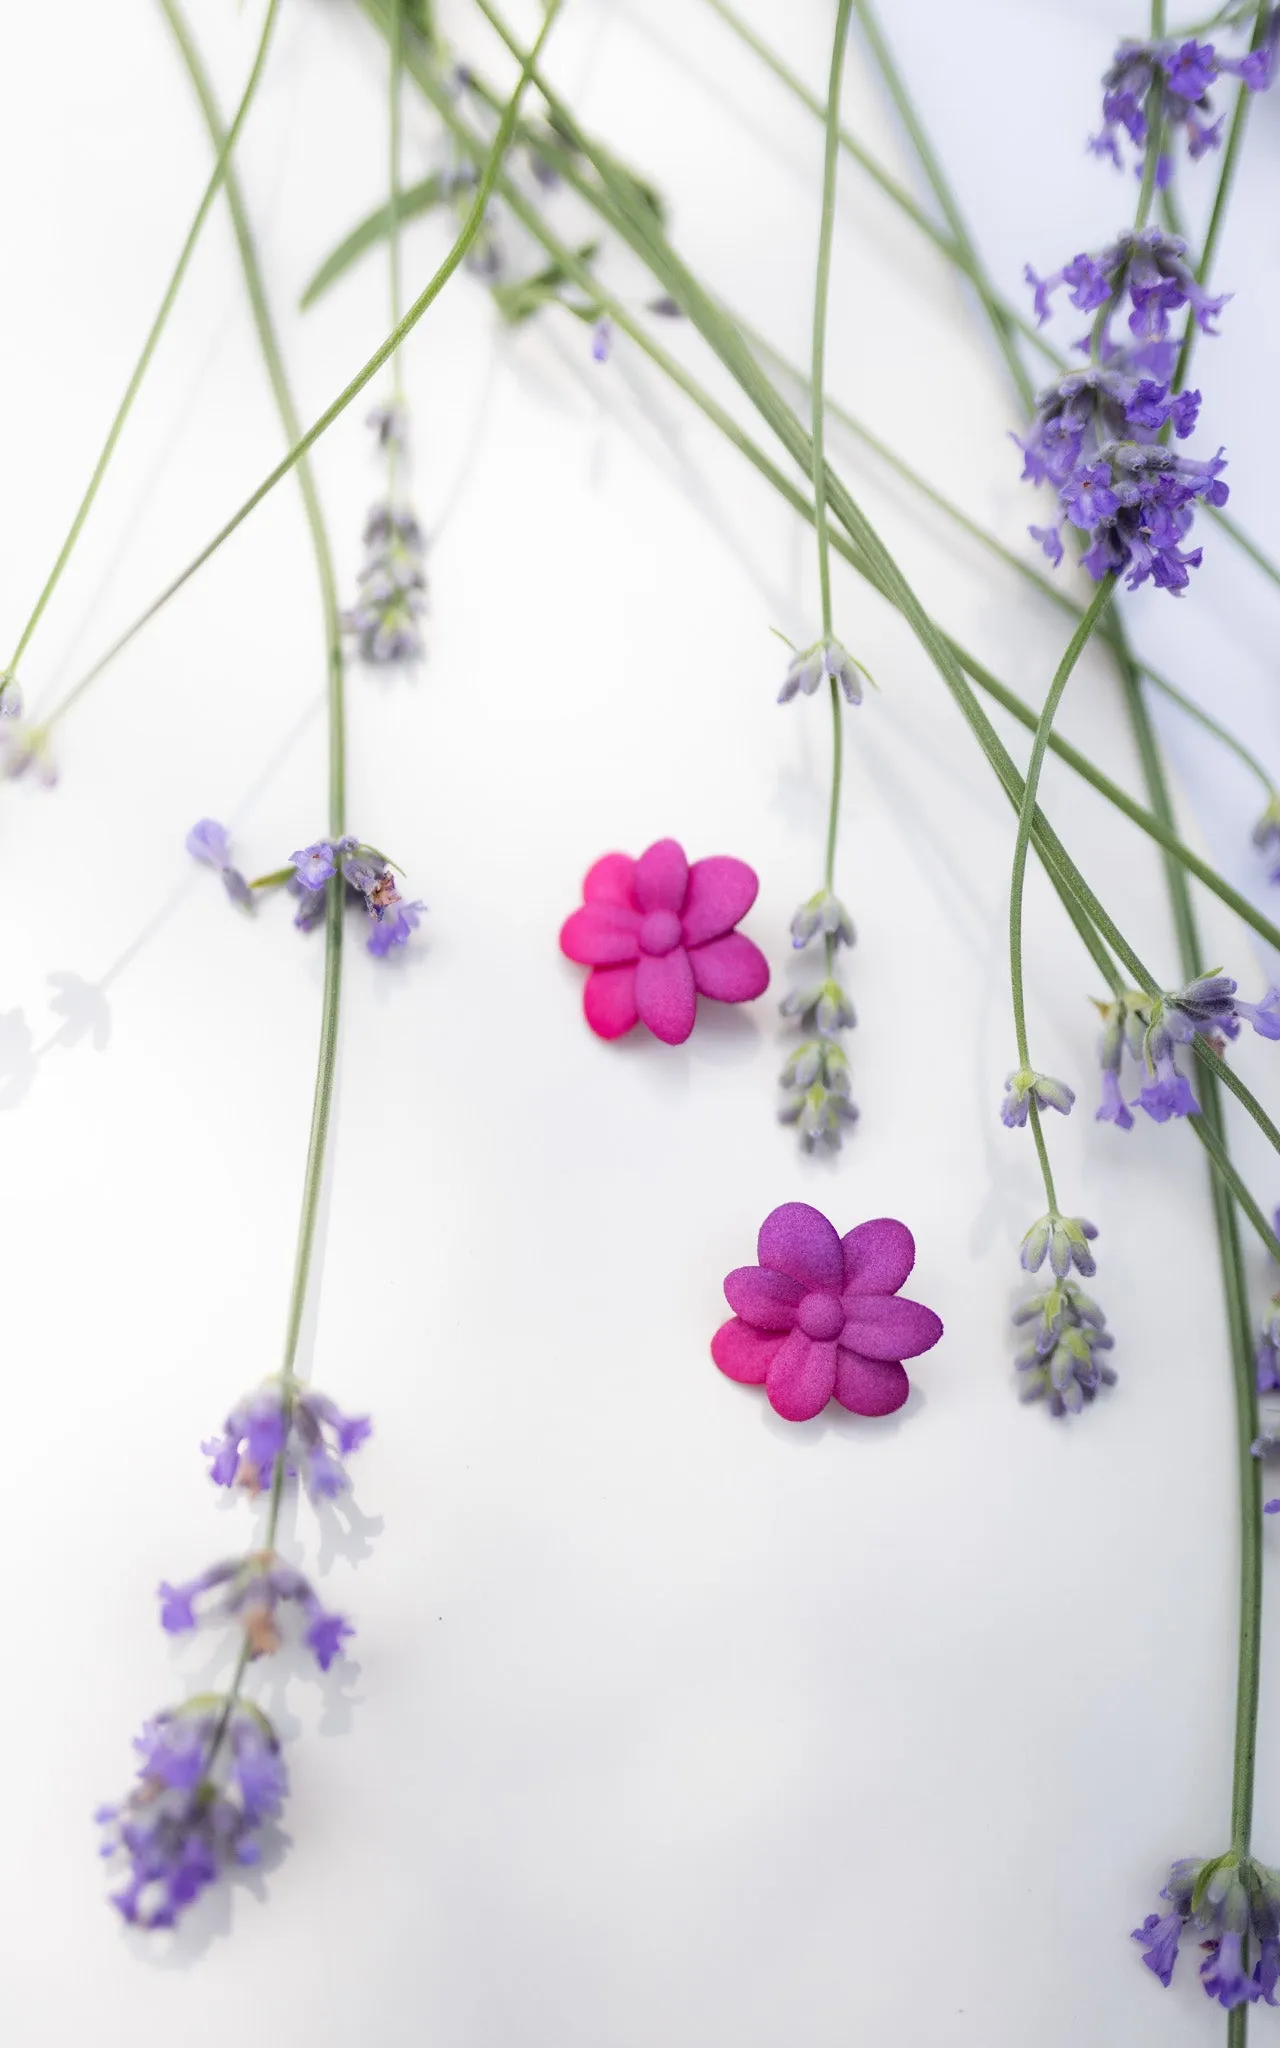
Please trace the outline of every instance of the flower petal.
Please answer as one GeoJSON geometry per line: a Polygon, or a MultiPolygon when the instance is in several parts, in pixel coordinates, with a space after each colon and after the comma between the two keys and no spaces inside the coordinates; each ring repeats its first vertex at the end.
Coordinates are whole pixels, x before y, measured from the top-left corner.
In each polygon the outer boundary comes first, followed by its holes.
{"type": "Polygon", "coordinates": [[[714,1335],[711,1346],[712,1357],[718,1368],[730,1378],[744,1384],[763,1384],[773,1358],[786,1339],[779,1333],[766,1333],[753,1329],[735,1317],[721,1326],[714,1335]]]}
{"type": "Polygon", "coordinates": [[[692,1032],[696,1015],[696,990],[689,959],[682,947],[662,956],[642,955],[635,972],[635,988],[639,1015],[655,1036],[670,1044],[681,1044],[692,1032]]]}
{"type": "Polygon", "coordinates": [[[843,1262],[839,1237],[830,1222],[810,1205],[797,1202],[781,1205],[766,1218],[758,1235],[757,1254],[760,1265],[767,1266],[801,1283],[803,1289],[839,1293],[843,1284],[843,1262]]]}
{"type": "Polygon", "coordinates": [[[903,1405],[910,1391],[908,1376],[900,1362],[884,1362],[867,1357],[840,1345],[834,1393],[836,1401],[852,1412],[868,1416],[879,1416],[891,1413],[903,1405]]]}
{"type": "Polygon", "coordinates": [[[838,1348],[836,1342],[814,1342],[797,1329],[785,1339],[768,1367],[765,1384],[769,1400],[775,1411],[785,1419],[799,1421],[811,1419],[825,1408],[832,1396],[836,1374],[838,1348]]]}
{"type": "Polygon", "coordinates": [[[590,966],[613,965],[636,960],[639,951],[638,938],[639,914],[631,909],[608,902],[590,902],[570,915],[561,928],[560,949],[570,960],[590,966]]]}
{"type": "Polygon", "coordinates": [[[752,1000],[763,993],[769,982],[769,967],[764,955],[752,941],[739,932],[730,932],[694,948],[688,955],[696,987],[701,993],[718,1001],[736,1003],[752,1000]]]}
{"type": "Polygon", "coordinates": [[[636,862],[634,882],[635,901],[642,911],[667,910],[679,914],[684,902],[689,872],[685,855],[678,843],[671,838],[654,843],[636,862]]]}
{"type": "Polygon", "coordinates": [[[842,1239],[845,1290],[861,1294],[889,1295],[897,1293],[911,1272],[915,1259],[915,1244],[911,1233],[905,1225],[891,1218],[879,1218],[860,1224],[842,1239]]]}
{"type": "Polygon", "coordinates": [[[803,1293],[800,1283],[776,1271],[759,1267],[744,1267],[733,1271],[725,1279],[724,1290],[728,1303],[738,1317],[761,1331],[788,1331],[795,1325],[796,1309],[803,1293]]]}
{"type": "Polygon", "coordinates": [[[682,918],[685,945],[693,947],[731,931],[753,905],[760,887],[755,872],[744,862],[729,856],[713,856],[694,862],[689,868],[682,918]]]}
{"type": "Polygon", "coordinates": [[[633,889],[636,863],[629,855],[613,851],[596,861],[584,879],[583,888],[584,902],[612,903],[624,908],[634,908],[633,889]]]}
{"type": "Polygon", "coordinates": [[[919,1355],[937,1343],[943,1333],[943,1326],[937,1315],[923,1305],[895,1296],[853,1294],[843,1297],[847,1319],[840,1341],[847,1347],[872,1359],[895,1361],[919,1355]]]}
{"type": "Polygon", "coordinates": [[[617,1039],[635,1026],[639,1014],[636,1001],[636,969],[633,964],[595,968],[588,977],[584,990],[584,1013],[591,1030],[604,1039],[617,1039]]]}

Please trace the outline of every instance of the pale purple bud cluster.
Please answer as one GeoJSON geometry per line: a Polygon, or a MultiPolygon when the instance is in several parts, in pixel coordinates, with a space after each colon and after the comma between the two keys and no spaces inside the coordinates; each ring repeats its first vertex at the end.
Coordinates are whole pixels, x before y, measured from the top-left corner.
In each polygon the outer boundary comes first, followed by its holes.
{"type": "Polygon", "coordinates": [[[859,705],[862,700],[864,681],[871,682],[870,674],[836,639],[818,641],[807,649],[796,652],[788,667],[777,701],[785,704],[800,694],[813,696],[822,682],[837,685],[849,705],[859,705]]]}
{"type": "Polygon", "coordinates": [[[792,990],[780,1003],[781,1015],[797,1022],[806,1035],[785,1062],[779,1079],[786,1096],[778,1115],[782,1122],[795,1125],[805,1150],[837,1149],[859,1115],[851,1096],[851,1074],[838,1034],[854,1027],[857,1015],[837,972],[838,948],[852,946],[856,935],[850,914],[839,898],[825,887],[798,908],[791,922],[792,946],[799,951],[821,937],[827,970],[821,981],[792,990]]]}
{"type": "Polygon", "coordinates": [[[357,602],[343,615],[343,628],[355,638],[360,658],[374,667],[421,661],[425,650],[420,623],[426,605],[425,538],[413,511],[384,502],[371,509],[364,531],[365,560],[357,579],[357,602]]]}
{"type": "Polygon", "coordinates": [[[1086,1279],[1096,1272],[1096,1261],[1089,1247],[1098,1234],[1096,1226],[1083,1217],[1065,1217],[1052,1210],[1036,1221],[1025,1234],[1020,1247],[1020,1262],[1024,1270],[1030,1273],[1038,1272],[1047,1259],[1055,1276],[1060,1280],[1065,1279],[1073,1267],[1086,1279]]]}
{"type": "Polygon", "coordinates": [[[1064,1115],[1069,1114],[1075,1099],[1074,1091],[1064,1082],[1033,1070],[1024,1068],[1012,1072],[1007,1076],[1001,1108],[1001,1120],[1008,1128],[1025,1127],[1032,1104],[1041,1112],[1051,1108],[1064,1115]]]}
{"type": "Polygon", "coordinates": [[[1102,1309],[1072,1278],[1062,1278],[1022,1302],[1013,1312],[1013,1321],[1029,1340],[1015,1360],[1020,1377],[1019,1397],[1025,1402],[1044,1401],[1055,1418],[1078,1413],[1095,1398],[1101,1386],[1115,1384],[1117,1375],[1104,1356],[1115,1344],[1102,1309]]]}

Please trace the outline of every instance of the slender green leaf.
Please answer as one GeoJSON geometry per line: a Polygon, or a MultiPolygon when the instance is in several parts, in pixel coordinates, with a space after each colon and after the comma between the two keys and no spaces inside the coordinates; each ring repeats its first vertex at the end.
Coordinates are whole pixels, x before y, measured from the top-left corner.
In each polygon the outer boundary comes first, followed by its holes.
{"type": "MultiPolygon", "coordinates": [[[[389,203],[384,203],[364,219],[343,239],[318,268],[306,287],[299,302],[301,310],[306,310],[367,251],[389,236],[392,225],[392,211],[389,203]]],[[[400,194],[399,219],[401,223],[432,210],[445,196],[444,181],[437,173],[415,185],[404,189],[400,194]]]]}

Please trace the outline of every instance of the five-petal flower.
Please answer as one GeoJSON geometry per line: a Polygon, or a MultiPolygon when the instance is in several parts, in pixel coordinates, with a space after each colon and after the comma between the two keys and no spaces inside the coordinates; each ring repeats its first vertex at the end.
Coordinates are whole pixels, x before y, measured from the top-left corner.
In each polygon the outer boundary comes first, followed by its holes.
{"type": "Polygon", "coordinates": [[[877,1416],[891,1413],[906,1401],[910,1384],[901,1360],[921,1354],[939,1341],[944,1326],[931,1309],[897,1295],[915,1263],[915,1242],[905,1224],[886,1217],[862,1223],[842,1238],[825,1216],[805,1203],[788,1203],[771,1212],[760,1229],[757,1248],[759,1265],[731,1271],[723,1286],[734,1316],[717,1331],[711,1346],[714,1362],[727,1376],[744,1383],[764,1385],[772,1407],[788,1421],[814,1418],[833,1398],[854,1413],[877,1416]]]}
{"type": "Polygon", "coordinates": [[[763,993],[770,979],[767,961],[754,943],[734,928],[755,902],[758,877],[742,860],[717,855],[689,864],[677,841],[656,841],[637,861],[622,853],[608,853],[593,865],[583,884],[584,905],[567,919],[559,936],[566,957],[591,968],[584,992],[584,1010],[589,1027],[600,1037],[614,1040],[642,1021],[653,1034],[669,1044],[681,1044],[693,1031],[698,995],[726,1003],[748,1002],[763,993]]]}

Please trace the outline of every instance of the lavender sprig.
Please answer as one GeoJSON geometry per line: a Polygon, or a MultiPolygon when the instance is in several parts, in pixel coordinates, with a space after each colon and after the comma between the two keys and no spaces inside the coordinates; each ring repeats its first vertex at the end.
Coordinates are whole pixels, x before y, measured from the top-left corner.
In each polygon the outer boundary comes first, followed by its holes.
{"type": "Polygon", "coordinates": [[[327,884],[340,876],[344,900],[361,905],[371,926],[365,949],[376,957],[385,957],[408,942],[427,907],[421,900],[406,900],[398,889],[394,865],[376,848],[351,835],[322,839],[294,853],[287,864],[249,882],[232,862],[228,833],[218,821],[204,818],[187,835],[186,848],[193,857],[218,871],[232,900],[251,909],[260,893],[284,886],[298,905],[294,920],[295,928],[309,932],[325,918],[327,884]]]}
{"type": "Polygon", "coordinates": [[[1167,1914],[1151,1913],[1131,1936],[1144,1947],[1143,1961],[1166,1989],[1171,1983],[1182,1936],[1190,1929],[1202,1938],[1201,1984],[1206,1995],[1228,2011],[1260,2000],[1274,2006],[1280,1973],[1280,1872],[1235,1849],[1215,1859],[1184,1858],[1174,1863],[1160,1896],[1170,1903],[1167,1914]]]}

